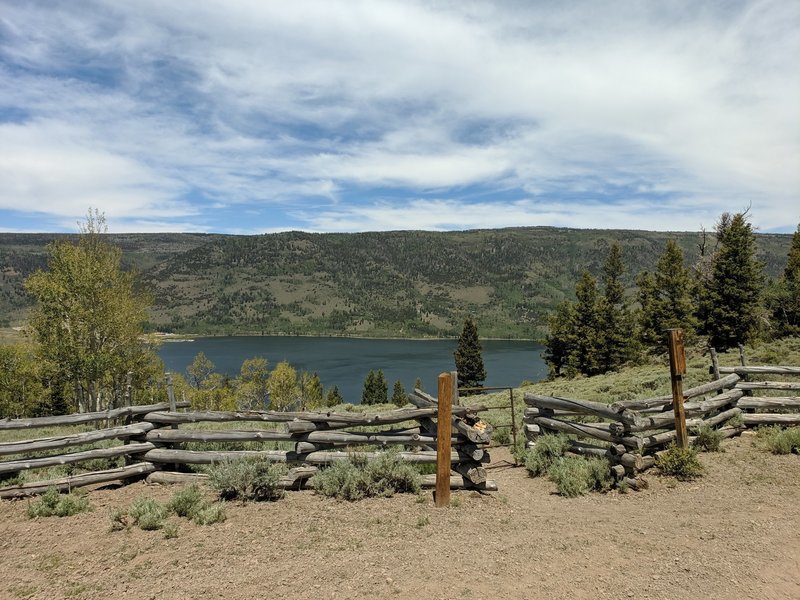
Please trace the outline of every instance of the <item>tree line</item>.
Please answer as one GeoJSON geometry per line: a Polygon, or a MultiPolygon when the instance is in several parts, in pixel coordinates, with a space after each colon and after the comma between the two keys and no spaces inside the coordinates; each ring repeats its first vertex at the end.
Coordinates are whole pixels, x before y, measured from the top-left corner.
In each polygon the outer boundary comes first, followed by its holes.
{"type": "Polygon", "coordinates": [[[736,214],[723,214],[714,228],[714,249],[708,248],[708,237],[703,231],[698,262],[690,267],[685,264],[683,252],[675,240],[668,240],[653,272],[642,272],[635,278],[636,290],[633,296],[627,294],[621,280],[625,268],[620,245],[612,242],[603,265],[600,281],[585,270],[575,286],[575,301],[563,301],[549,317],[544,356],[552,377],[601,374],[639,360],[646,355],[665,351],[665,330],[682,327],[689,342],[702,342],[721,351],[762,338],[800,335],[800,225],[793,236],[785,270],[779,278],[768,282],[762,263],[757,259],[755,235],[746,211],[736,214]]]}

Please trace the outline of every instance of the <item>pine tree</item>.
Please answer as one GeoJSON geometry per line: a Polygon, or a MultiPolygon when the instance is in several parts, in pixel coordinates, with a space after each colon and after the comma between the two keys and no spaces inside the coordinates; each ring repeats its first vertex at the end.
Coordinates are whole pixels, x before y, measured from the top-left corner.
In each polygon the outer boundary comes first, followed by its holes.
{"type": "Polygon", "coordinates": [[[764,287],[763,265],[755,258],[756,248],[754,233],[745,213],[738,213],[732,217],[726,213],[721,218],[717,226],[718,249],[714,256],[711,276],[705,287],[700,310],[702,330],[708,337],[709,344],[720,351],[754,340],[759,331],[761,294],[764,287]]]}
{"type": "Polygon", "coordinates": [[[689,340],[694,334],[697,322],[695,316],[696,309],[693,297],[693,283],[690,270],[685,267],[682,249],[674,240],[669,240],[657,264],[655,275],[643,273],[636,279],[639,287],[638,298],[641,306],[638,315],[640,341],[650,350],[665,350],[665,330],[672,328],[681,328],[689,340]]]}
{"type": "Polygon", "coordinates": [[[576,285],[576,296],[574,328],[572,335],[573,342],[569,351],[567,362],[570,373],[581,373],[587,375],[594,375],[602,373],[601,354],[603,343],[600,299],[597,287],[597,280],[586,270],[576,285]]]}
{"type": "Polygon", "coordinates": [[[327,393],[325,399],[325,406],[329,408],[334,407],[345,402],[339,390],[338,386],[334,385],[333,388],[330,388],[327,393]]]}
{"type": "MultiPolygon", "coordinates": [[[[482,348],[478,337],[477,326],[472,318],[468,317],[465,321],[454,355],[456,369],[458,373],[458,383],[459,387],[473,388],[482,387],[486,377],[486,373],[482,356],[482,348]]],[[[469,395],[470,391],[464,394],[469,395]]]]}
{"type": "Polygon", "coordinates": [[[549,377],[554,378],[566,374],[569,361],[570,351],[576,343],[575,336],[576,320],[575,305],[571,302],[565,301],[558,305],[556,311],[548,316],[548,332],[545,339],[545,349],[543,357],[549,368],[549,377]]]}
{"type": "Polygon", "coordinates": [[[392,403],[399,407],[405,406],[408,401],[407,399],[405,390],[400,380],[396,380],[394,384],[392,397],[391,400],[392,403]]]}
{"type": "Polygon", "coordinates": [[[375,379],[376,375],[374,371],[370,370],[367,375],[364,382],[362,394],[361,404],[366,405],[371,405],[375,403],[374,393],[375,387],[375,379]]]}
{"type": "Polygon", "coordinates": [[[415,380],[414,387],[416,389],[423,390],[423,386],[421,378],[417,377],[415,380]]]}
{"type": "Polygon", "coordinates": [[[367,405],[382,404],[388,402],[388,385],[386,381],[385,376],[382,370],[375,371],[370,370],[365,380],[362,395],[362,404],[367,405]]]}
{"type": "Polygon", "coordinates": [[[771,315],[773,336],[780,337],[794,335],[800,335],[800,224],[793,236],[783,276],[777,281],[771,284],[768,292],[767,303],[771,315]]]}
{"type": "Polygon", "coordinates": [[[599,336],[602,341],[599,367],[602,373],[617,368],[636,357],[637,351],[635,346],[634,325],[625,297],[625,291],[621,279],[624,269],[620,245],[615,241],[611,246],[603,268],[604,276],[604,294],[600,304],[600,327],[599,336]]]}

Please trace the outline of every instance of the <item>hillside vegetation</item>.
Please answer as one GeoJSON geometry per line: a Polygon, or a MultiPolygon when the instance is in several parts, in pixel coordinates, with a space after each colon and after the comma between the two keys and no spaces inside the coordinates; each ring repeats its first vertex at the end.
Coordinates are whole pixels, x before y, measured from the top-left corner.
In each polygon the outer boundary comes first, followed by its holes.
{"type": "MultiPolygon", "coordinates": [[[[459,332],[465,316],[474,314],[483,337],[542,338],[546,315],[562,301],[574,297],[574,284],[584,269],[598,275],[610,245],[615,240],[620,243],[627,269],[621,280],[630,289],[639,271],[652,270],[668,238],[676,239],[690,265],[698,259],[702,234],[548,228],[522,228],[441,233],[415,231],[345,234],[314,234],[295,232],[254,236],[232,236],[189,234],[148,234],[110,235],[110,242],[122,248],[124,265],[141,270],[141,283],[152,291],[154,299],[150,325],[153,329],[193,333],[272,333],[383,336],[455,336],[459,332]]],[[[21,284],[30,273],[46,266],[46,244],[60,236],[39,234],[0,234],[0,326],[21,325],[32,303],[21,284]]],[[[765,263],[767,275],[775,277],[785,266],[791,235],[758,234],[758,258],[765,263]]]]}

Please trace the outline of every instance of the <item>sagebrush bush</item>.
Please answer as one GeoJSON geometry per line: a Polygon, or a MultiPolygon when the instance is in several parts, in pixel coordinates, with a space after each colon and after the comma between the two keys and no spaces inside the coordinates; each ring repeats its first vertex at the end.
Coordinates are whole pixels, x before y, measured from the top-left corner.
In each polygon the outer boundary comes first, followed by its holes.
{"type": "Polygon", "coordinates": [[[722,450],[721,446],[722,436],[718,431],[704,425],[696,429],[696,436],[693,442],[693,446],[703,451],[718,452],[722,450]]]}
{"type": "Polygon", "coordinates": [[[71,516],[83,512],[92,510],[87,497],[82,494],[61,494],[55,487],[51,487],[37,500],[29,504],[26,511],[28,518],[57,516],[60,517],[71,516]]]}
{"type": "Polygon", "coordinates": [[[139,496],[133,502],[128,512],[135,525],[137,525],[143,530],[154,530],[161,529],[169,512],[166,506],[151,498],[139,496]]]}
{"type": "Polygon", "coordinates": [[[697,449],[691,447],[684,449],[680,447],[673,445],[656,458],[656,464],[663,474],[674,476],[679,480],[684,481],[691,480],[702,476],[703,468],[698,458],[698,454],[697,449]]]}
{"type": "Polygon", "coordinates": [[[789,454],[793,452],[800,453],[800,427],[791,427],[785,429],[779,426],[760,427],[757,431],[757,435],[760,445],[765,449],[770,451],[775,454],[789,454]]]}
{"type": "Polygon", "coordinates": [[[193,521],[199,525],[209,525],[226,521],[225,502],[219,502],[208,505],[206,505],[196,511],[192,518],[193,521]]]}
{"type": "Polygon", "coordinates": [[[132,520],[127,510],[120,508],[115,508],[110,512],[111,530],[114,531],[128,530],[132,524],[132,520]]]}
{"type": "Polygon", "coordinates": [[[178,524],[174,521],[170,521],[164,524],[163,529],[164,539],[170,539],[177,538],[179,530],[178,524]]]}
{"type": "Polygon", "coordinates": [[[525,467],[529,472],[530,476],[534,477],[546,474],[553,463],[556,459],[563,456],[566,451],[570,448],[570,439],[564,434],[558,434],[547,434],[539,436],[534,447],[524,453],[523,460],[525,467]]]}
{"type": "Polygon", "coordinates": [[[192,519],[197,512],[208,504],[204,501],[202,489],[195,483],[187,487],[174,493],[167,505],[167,508],[178,516],[192,519]]]}
{"type": "Polygon", "coordinates": [[[258,501],[276,500],[283,497],[284,491],[279,485],[280,477],[286,473],[285,466],[273,464],[258,458],[247,458],[242,460],[227,461],[214,465],[208,470],[210,484],[219,494],[223,499],[230,500],[237,499],[244,502],[253,500],[258,501]]]}
{"type": "Polygon", "coordinates": [[[606,459],[597,457],[587,458],[569,456],[571,457],[559,457],[554,460],[548,471],[548,476],[556,485],[559,494],[566,497],[574,497],[587,494],[592,491],[606,491],[611,488],[612,480],[610,469],[610,464],[606,459]]]}
{"type": "Polygon", "coordinates": [[[744,421],[742,413],[738,413],[726,421],[725,425],[732,427],[741,427],[744,423],[744,421]]]}
{"type": "Polygon", "coordinates": [[[354,501],[369,497],[387,497],[399,493],[418,493],[421,487],[420,483],[421,479],[419,472],[411,465],[404,462],[396,451],[382,453],[378,458],[370,461],[360,454],[351,455],[347,460],[334,462],[331,466],[314,475],[314,488],[317,493],[343,500],[354,501]]]}

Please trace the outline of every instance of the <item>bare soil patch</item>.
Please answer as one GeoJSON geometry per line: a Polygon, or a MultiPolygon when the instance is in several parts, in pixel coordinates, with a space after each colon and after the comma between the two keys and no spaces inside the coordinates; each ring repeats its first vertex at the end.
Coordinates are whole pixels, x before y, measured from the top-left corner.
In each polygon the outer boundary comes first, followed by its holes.
{"type": "MultiPolygon", "coordinates": [[[[423,503],[413,496],[367,500],[352,504],[325,499],[310,492],[291,492],[278,503],[228,505],[228,521],[214,526],[198,526],[181,519],[178,538],[165,539],[162,533],[137,530],[110,532],[109,512],[114,508],[127,506],[140,494],[166,501],[176,488],[135,484],[117,489],[101,488],[89,493],[94,512],[66,518],[27,519],[27,501],[0,502],[0,598],[171,599],[198,598],[488,598],[657,599],[800,598],[800,456],[770,456],[752,448],[752,437],[726,441],[724,453],[700,455],[708,473],[699,481],[683,483],[650,475],[648,491],[565,499],[555,495],[553,484],[544,479],[529,479],[524,470],[499,462],[490,470],[501,489],[496,493],[453,492],[454,506],[436,510],[428,493],[423,503]]],[[[511,460],[503,451],[493,451],[493,458],[511,460]]]]}

